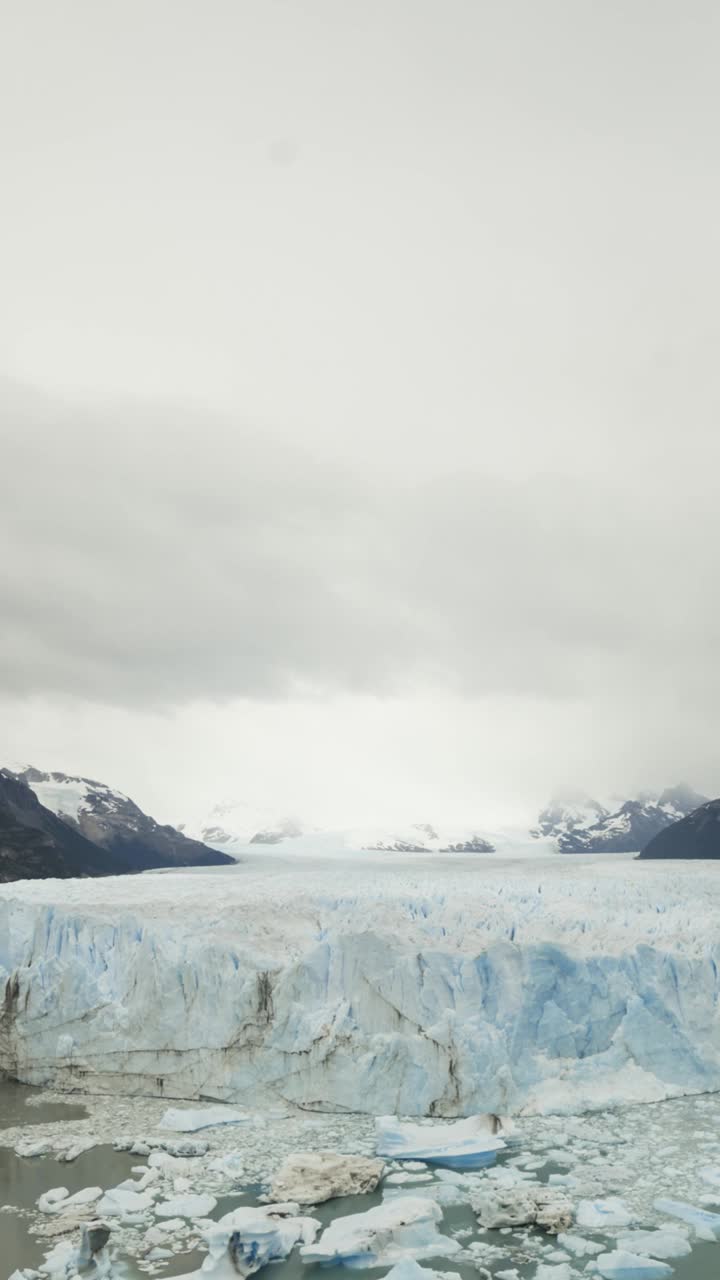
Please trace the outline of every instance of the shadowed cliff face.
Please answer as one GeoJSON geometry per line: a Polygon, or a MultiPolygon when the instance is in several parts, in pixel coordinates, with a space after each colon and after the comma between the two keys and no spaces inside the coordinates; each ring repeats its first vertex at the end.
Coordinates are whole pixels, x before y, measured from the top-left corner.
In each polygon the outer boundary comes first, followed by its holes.
{"type": "Polygon", "coordinates": [[[682,820],[675,822],[657,835],[643,850],[639,856],[644,859],[720,859],[720,799],[716,799],[701,806],[682,820]]]}

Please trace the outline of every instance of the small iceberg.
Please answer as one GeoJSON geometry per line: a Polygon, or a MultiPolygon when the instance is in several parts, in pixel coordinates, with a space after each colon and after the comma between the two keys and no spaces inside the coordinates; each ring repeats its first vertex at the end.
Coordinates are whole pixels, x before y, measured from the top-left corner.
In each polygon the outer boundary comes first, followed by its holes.
{"type": "Polygon", "coordinates": [[[217,1206],[217,1201],[214,1196],[207,1194],[187,1194],[185,1195],[178,1195],[156,1205],[154,1211],[157,1216],[167,1218],[207,1218],[217,1206]]]}
{"type": "Polygon", "coordinates": [[[381,1160],[355,1156],[339,1155],[332,1152],[304,1152],[288,1155],[273,1180],[268,1198],[273,1201],[307,1204],[318,1204],[337,1197],[364,1194],[375,1190],[383,1175],[385,1166],[381,1160]]]}
{"type": "Polygon", "coordinates": [[[654,1206],[657,1211],[678,1218],[692,1226],[700,1237],[707,1240],[720,1239],[720,1214],[701,1209],[688,1203],[669,1199],[659,1199],[654,1202],[654,1206]]]}
{"type": "Polygon", "coordinates": [[[629,1226],[633,1220],[633,1216],[621,1199],[611,1197],[605,1200],[581,1200],[577,1208],[576,1218],[578,1226],[587,1230],[604,1232],[607,1228],[617,1228],[629,1226]]]}
{"type": "Polygon", "coordinates": [[[623,1233],[619,1238],[617,1243],[619,1249],[638,1253],[662,1260],[683,1257],[691,1253],[691,1246],[683,1228],[675,1229],[669,1226],[645,1231],[640,1230],[623,1233]]]}
{"type": "Polygon", "coordinates": [[[187,1133],[194,1132],[207,1128],[228,1124],[250,1123],[250,1116],[225,1106],[215,1106],[201,1109],[189,1109],[171,1108],[166,1111],[158,1125],[159,1129],[187,1133]]]}
{"type": "Polygon", "coordinates": [[[398,1262],[387,1274],[383,1280],[462,1280],[457,1272],[444,1272],[422,1267],[414,1260],[410,1258],[406,1258],[398,1262]]]}
{"type": "Polygon", "coordinates": [[[619,1250],[601,1254],[596,1259],[596,1268],[605,1280],[665,1280],[673,1274],[673,1269],[665,1263],[645,1256],[619,1250]]]}
{"type": "Polygon", "coordinates": [[[376,1121],[376,1151],[379,1156],[397,1160],[422,1161],[427,1164],[438,1164],[452,1169],[469,1170],[484,1168],[495,1163],[496,1153],[507,1145],[500,1133],[503,1129],[503,1122],[495,1115],[480,1115],[441,1126],[403,1124],[394,1116],[379,1117],[376,1121]]]}
{"type": "Polygon", "coordinates": [[[315,1219],[298,1216],[300,1207],[296,1204],[280,1204],[266,1207],[245,1206],[231,1211],[206,1231],[205,1236],[208,1246],[208,1253],[197,1271],[180,1276],[175,1280],[204,1280],[209,1276],[215,1276],[217,1280],[229,1280],[238,1276],[246,1278],[270,1263],[283,1261],[298,1243],[310,1244],[314,1239],[321,1224],[315,1219]]]}
{"type": "Polygon", "coordinates": [[[327,1227],[318,1241],[300,1249],[303,1262],[324,1265],[340,1265],[359,1268],[392,1265],[402,1260],[451,1255],[461,1249],[459,1242],[439,1234],[438,1224],[442,1219],[442,1210],[436,1202],[428,1198],[408,1196],[395,1198],[365,1212],[337,1218],[327,1227]]]}

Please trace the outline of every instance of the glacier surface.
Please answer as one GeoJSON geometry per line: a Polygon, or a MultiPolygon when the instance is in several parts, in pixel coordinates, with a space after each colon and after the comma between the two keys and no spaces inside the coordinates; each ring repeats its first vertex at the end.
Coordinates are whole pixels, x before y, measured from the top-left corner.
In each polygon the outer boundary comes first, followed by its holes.
{"type": "Polygon", "coordinates": [[[686,864],[660,868],[612,855],[570,861],[542,854],[524,858],[463,858],[439,864],[431,858],[298,859],[260,856],[234,867],[83,881],[20,882],[0,887],[0,977],[4,983],[0,1031],[0,1069],[25,1082],[97,1092],[118,1091],[231,1102],[273,1096],[309,1109],[458,1117],[487,1112],[573,1111],[720,1089],[720,1017],[718,1013],[720,886],[712,868],[686,864]]]}

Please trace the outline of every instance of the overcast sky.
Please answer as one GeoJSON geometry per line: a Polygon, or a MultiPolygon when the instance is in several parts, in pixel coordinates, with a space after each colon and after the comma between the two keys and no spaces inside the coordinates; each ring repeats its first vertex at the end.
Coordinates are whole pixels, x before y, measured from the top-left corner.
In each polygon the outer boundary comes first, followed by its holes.
{"type": "Polygon", "coordinates": [[[492,821],[531,816],[550,791],[572,783],[603,793],[685,779],[719,795],[720,605],[718,601],[720,331],[719,6],[710,0],[71,0],[0,1],[0,283],[0,600],[0,754],[118,784],[164,820],[181,820],[228,796],[323,824],[387,819],[492,821]]]}

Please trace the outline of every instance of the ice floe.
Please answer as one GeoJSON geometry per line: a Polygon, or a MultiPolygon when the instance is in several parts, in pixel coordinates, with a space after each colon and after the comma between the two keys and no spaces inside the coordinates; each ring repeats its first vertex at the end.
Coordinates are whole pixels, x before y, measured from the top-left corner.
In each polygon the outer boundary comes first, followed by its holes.
{"type": "Polygon", "coordinates": [[[604,1232],[609,1229],[628,1226],[633,1222],[633,1215],[621,1199],[614,1198],[592,1200],[581,1200],[577,1206],[576,1217],[578,1226],[587,1230],[604,1232]]]}
{"type": "Polygon", "coordinates": [[[633,1253],[620,1250],[599,1254],[595,1262],[597,1269],[604,1280],[665,1280],[672,1275],[673,1270],[667,1263],[633,1253]]]}
{"type": "Polygon", "coordinates": [[[427,1126],[400,1122],[396,1116],[381,1116],[376,1121],[376,1149],[379,1156],[399,1160],[423,1161],[428,1164],[440,1164],[450,1168],[471,1170],[486,1167],[494,1162],[497,1152],[506,1147],[506,1142],[500,1135],[503,1130],[503,1121],[493,1115],[479,1115],[442,1126],[427,1126]]]}
{"type": "Polygon", "coordinates": [[[302,1248],[301,1255],[306,1262],[361,1267],[391,1265],[405,1257],[417,1259],[455,1254],[461,1248],[458,1242],[439,1233],[438,1226],[442,1219],[442,1210],[438,1204],[427,1198],[406,1196],[394,1199],[361,1213],[336,1218],[323,1232],[319,1240],[302,1248]]]}
{"type": "Polygon", "coordinates": [[[158,1124],[158,1128],[178,1132],[194,1132],[221,1125],[250,1123],[251,1118],[248,1114],[222,1106],[199,1109],[184,1109],[170,1108],[164,1115],[158,1124]]]}
{"type": "MultiPolygon", "coordinates": [[[[227,1277],[247,1277],[265,1265],[285,1259],[297,1244],[311,1244],[321,1224],[315,1219],[299,1216],[297,1204],[254,1207],[241,1207],[224,1216],[204,1233],[209,1250],[200,1270],[191,1274],[197,1277],[213,1276],[223,1280],[227,1277]]],[[[178,1280],[190,1280],[188,1275],[178,1280]]]]}

